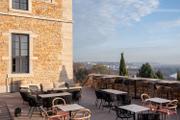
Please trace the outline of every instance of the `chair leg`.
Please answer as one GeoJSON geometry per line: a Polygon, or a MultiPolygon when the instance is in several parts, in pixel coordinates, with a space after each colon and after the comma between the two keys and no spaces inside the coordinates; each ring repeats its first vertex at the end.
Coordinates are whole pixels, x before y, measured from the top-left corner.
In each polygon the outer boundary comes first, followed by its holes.
{"type": "Polygon", "coordinates": [[[102,99],[100,102],[99,108],[99,110],[102,104],[102,99]]]}
{"type": "Polygon", "coordinates": [[[35,107],[32,107],[29,117],[30,118],[31,118],[34,111],[35,107]]]}
{"type": "Polygon", "coordinates": [[[96,108],[98,104],[98,99],[96,99],[95,104],[96,108]]]}
{"type": "Polygon", "coordinates": [[[28,116],[29,116],[32,109],[32,107],[30,107],[28,112],[28,116]]]}
{"type": "Polygon", "coordinates": [[[117,116],[115,120],[118,120],[118,116],[117,116]]]}

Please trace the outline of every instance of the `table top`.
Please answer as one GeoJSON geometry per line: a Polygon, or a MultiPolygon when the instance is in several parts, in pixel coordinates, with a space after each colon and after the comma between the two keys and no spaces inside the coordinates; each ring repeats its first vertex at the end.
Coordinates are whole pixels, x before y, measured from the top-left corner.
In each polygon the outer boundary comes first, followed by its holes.
{"type": "Polygon", "coordinates": [[[170,102],[171,100],[166,99],[162,98],[154,97],[156,98],[150,98],[145,100],[148,101],[149,101],[161,104],[170,102]]]}
{"type": "Polygon", "coordinates": [[[180,83],[179,81],[173,80],[161,80],[157,83],[162,83],[171,84],[176,83],[180,83]]]}
{"type": "Polygon", "coordinates": [[[101,91],[107,92],[113,94],[119,95],[123,94],[127,94],[127,92],[117,90],[111,89],[104,89],[101,91]]]}
{"type": "Polygon", "coordinates": [[[70,96],[72,94],[67,92],[63,92],[61,93],[56,93],[46,94],[42,94],[38,95],[39,97],[44,98],[56,97],[65,96],[70,96]]]}
{"type": "Polygon", "coordinates": [[[79,110],[82,109],[84,109],[84,107],[78,104],[68,104],[66,105],[56,105],[57,108],[61,109],[61,110],[66,112],[79,110]]]}
{"type": "Polygon", "coordinates": [[[82,89],[82,86],[76,86],[74,87],[68,87],[70,88],[64,87],[58,88],[54,88],[51,90],[69,90],[78,89],[82,89]]]}
{"type": "Polygon", "coordinates": [[[119,106],[119,108],[132,112],[137,113],[146,111],[151,110],[149,108],[139,105],[133,104],[129,104],[131,105],[119,106]]]}

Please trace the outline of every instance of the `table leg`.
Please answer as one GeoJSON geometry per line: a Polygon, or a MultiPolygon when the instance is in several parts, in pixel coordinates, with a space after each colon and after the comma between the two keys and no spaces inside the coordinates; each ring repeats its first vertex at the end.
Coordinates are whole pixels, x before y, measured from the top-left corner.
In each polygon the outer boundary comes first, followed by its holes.
{"type": "Polygon", "coordinates": [[[138,82],[134,81],[134,98],[137,99],[137,83],[138,82]]]}
{"type": "Polygon", "coordinates": [[[134,112],[133,119],[134,120],[136,120],[136,114],[134,112]]]}
{"type": "Polygon", "coordinates": [[[70,110],[69,113],[70,119],[68,120],[71,120],[72,114],[72,112],[70,110]]]}

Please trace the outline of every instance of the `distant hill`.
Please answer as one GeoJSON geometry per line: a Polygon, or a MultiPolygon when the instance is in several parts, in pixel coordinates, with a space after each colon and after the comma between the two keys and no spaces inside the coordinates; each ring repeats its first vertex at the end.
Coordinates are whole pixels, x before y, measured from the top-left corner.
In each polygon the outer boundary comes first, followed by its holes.
{"type": "MultiPolygon", "coordinates": [[[[180,65],[170,65],[166,64],[154,63],[150,63],[153,67],[155,71],[160,70],[163,74],[165,79],[173,80],[176,79],[176,74],[175,74],[179,69],[180,71],[180,65]]],[[[87,69],[89,69],[94,65],[98,64],[102,64],[108,67],[109,68],[110,68],[118,74],[119,64],[119,62],[92,62],[88,61],[90,62],[78,62],[76,63],[80,63],[85,65],[87,69]]],[[[127,63],[127,66],[130,76],[133,76],[137,74],[139,69],[144,63],[127,63]]]]}

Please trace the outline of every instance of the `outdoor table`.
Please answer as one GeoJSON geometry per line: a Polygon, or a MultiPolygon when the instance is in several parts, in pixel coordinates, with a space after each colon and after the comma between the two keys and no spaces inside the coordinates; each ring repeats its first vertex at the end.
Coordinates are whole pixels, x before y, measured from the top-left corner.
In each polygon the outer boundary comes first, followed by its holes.
{"type": "Polygon", "coordinates": [[[47,98],[58,97],[67,96],[71,96],[71,93],[67,92],[61,92],[63,93],[58,93],[44,94],[39,94],[38,96],[42,98],[42,99],[47,98]]]}
{"type": "Polygon", "coordinates": [[[66,87],[56,88],[51,89],[55,91],[60,91],[73,90],[79,90],[80,89],[81,91],[82,87],[83,86],[76,86],[74,87],[70,87],[68,88],[66,87]]]}
{"type": "Polygon", "coordinates": [[[57,108],[65,112],[69,112],[70,117],[71,119],[71,113],[74,111],[81,110],[79,109],[84,109],[84,107],[78,104],[68,104],[64,105],[56,105],[57,108]]]}
{"type": "Polygon", "coordinates": [[[106,92],[110,94],[118,95],[127,94],[127,92],[117,90],[111,89],[103,89],[102,91],[106,92]]]}
{"type": "Polygon", "coordinates": [[[150,109],[146,107],[134,104],[129,104],[131,105],[119,106],[120,109],[123,109],[134,113],[134,120],[136,120],[136,114],[142,112],[149,111],[150,109]]]}
{"type": "Polygon", "coordinates": [[[158,104],[160,104],[160,108],[162,108],[162,104],[165,104],[170,102],[171,100],[166,99],[162,98],[154,97],[155,98],[150,98],[145,100],[148,101],[158,104]]]}

